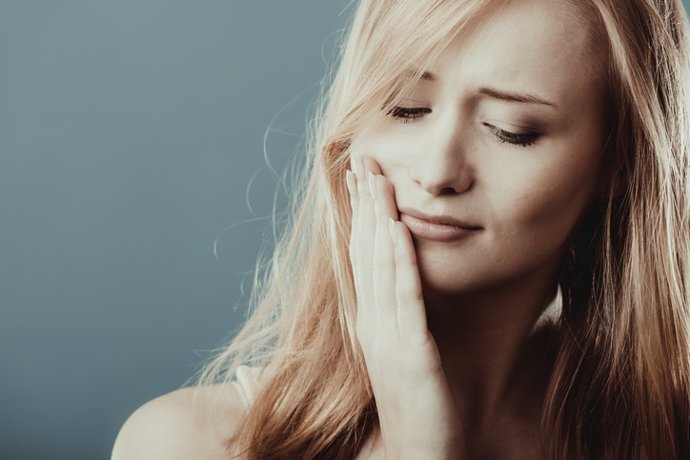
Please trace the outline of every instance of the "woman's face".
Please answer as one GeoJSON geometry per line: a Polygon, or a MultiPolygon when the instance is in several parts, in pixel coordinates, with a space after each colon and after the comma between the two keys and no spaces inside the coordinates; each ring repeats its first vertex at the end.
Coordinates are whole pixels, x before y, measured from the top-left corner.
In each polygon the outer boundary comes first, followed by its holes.
{"type": "Polygon", "coordinates": [[[532,276],[553,276],[575,225],[598,192],[598,163],[606,138],[604,88],[594,68],[591,38],[579,11],[561,1],[537,0],[528,2],[516,1],[483,15],[455,39],[393,113],[381,113],[351,142],[350,153],[373,159],[394,188],[396,204],[404,223],[406,210],[433,216],[447,216],[482,227],[469,235],[449,242],[413,236],[424,287],[450,294],[516,282],[532,276]]]}

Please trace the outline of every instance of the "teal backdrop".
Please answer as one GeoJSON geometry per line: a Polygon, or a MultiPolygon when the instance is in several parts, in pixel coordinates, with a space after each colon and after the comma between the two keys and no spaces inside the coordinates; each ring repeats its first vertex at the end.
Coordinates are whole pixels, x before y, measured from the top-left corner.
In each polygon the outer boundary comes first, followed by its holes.
{"type": "MultiPolygon", "coordinates": [[[[178,388],[197,370],[203,358],[241,325],[256,257],[264,239],[277,185],[263,154],[279,172],[295,155],[303,136],[306,112],[319,91],[318,83],[334,53],[337,34],[353,13],[348,1],[207,0],[0,0],[0,459],[108,459],[118,428],[130,413],[149,399],[178,388]]],[[[279,211],[285,195],[278,193],[279,211]]]]}
{"type": "Polygon", "coordinates": [[[279,211],[286,201],[265,159],[279,172],[300,152],[309,105],[318,93],[318,83],[333,56],[338,33],[352,14],[351,1],[123,0],[0,0],[0,459],[108,459],[118,428],[132,411],[151,398],[178,388],[197,370],[203,358],[241,325],[257,253],[270,234],[265,231],[275,195],[279,211]]]}

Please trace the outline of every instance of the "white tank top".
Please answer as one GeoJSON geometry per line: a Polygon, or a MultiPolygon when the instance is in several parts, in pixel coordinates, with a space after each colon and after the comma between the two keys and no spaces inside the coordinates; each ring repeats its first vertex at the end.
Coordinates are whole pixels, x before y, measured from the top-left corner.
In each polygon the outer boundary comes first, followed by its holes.
{"type": "Polygon", "coordinates": [[[236,387],[246,409],[248,409],[254,399],[255,393],[258,383],[258,376],[261,369],[260,367],[251,367],[244,365],[240,365],[235,372],[235,380],[232,382],[236,387]]]}

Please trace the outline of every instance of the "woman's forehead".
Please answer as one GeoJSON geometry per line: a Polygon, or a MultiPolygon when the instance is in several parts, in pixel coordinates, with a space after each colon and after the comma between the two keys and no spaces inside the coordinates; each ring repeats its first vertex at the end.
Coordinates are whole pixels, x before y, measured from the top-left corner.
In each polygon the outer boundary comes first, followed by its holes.
{"type": "Polygon", "coordinates": [[[564,1],[532,0],[510,2],[499,8],[490,9],[465,26],[427,71],[434,79],[427,78],[424,84],[457,84],[461,81],[470,86],[503,88],[508,91],[536,95],[557,105],[568,105],[575,99],[584,97],[588,91],[598,94],[598,85],[592,84],[601,81],[601,76],[594,70],[599,67],[594,61],[598,59],[592,37],[593,25],[589,25],[578,8],[564,1]]]}

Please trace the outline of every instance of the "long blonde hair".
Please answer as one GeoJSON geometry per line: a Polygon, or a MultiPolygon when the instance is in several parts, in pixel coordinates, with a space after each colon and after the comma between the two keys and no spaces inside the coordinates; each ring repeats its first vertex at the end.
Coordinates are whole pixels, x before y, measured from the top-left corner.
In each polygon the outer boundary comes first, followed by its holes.
{"type": "MultiPolygon", "coordinates": [[[[542,443],[548,458],[673,458],[690,455],[690,317],[689,307],[690,215],[690,32],[681,0],[571,0],[583,7],[604,39],[601,45],[608,60],[600,63],[608,80],[614,117],[612,139],[607,152],[610,175],[607,197],[589,209],[558,275],[564,303],[559,321],[558,350],[542,416],[542,443]]],[[[340,53],[337,73],[323,96],[311,129],[305,168],[297,180],[286,223],[266,270],[255,278],[250,305],[252,314],[237,335],[204,366],[196,382],[200,386],[229,382],[239,364],[263,366],[261,390],[228,447],[247,459],[353,459],[378,420],[365,365],[354,334],[356,300],[348,254],[350,211],[344,180],[350,140],[375,111],[392,109],[460,30],[493,0],[361,0],[340,53]]]]}

